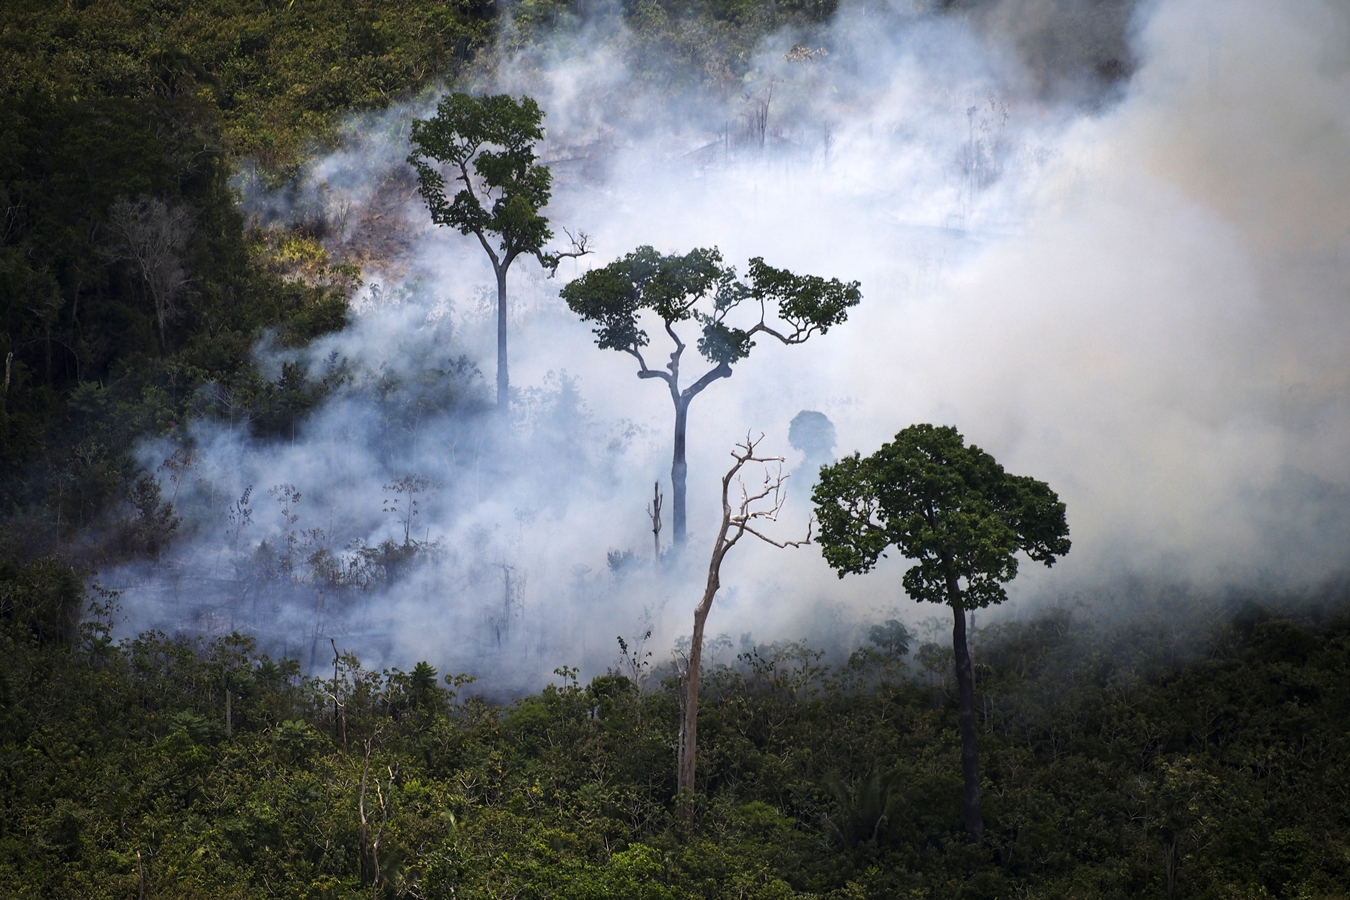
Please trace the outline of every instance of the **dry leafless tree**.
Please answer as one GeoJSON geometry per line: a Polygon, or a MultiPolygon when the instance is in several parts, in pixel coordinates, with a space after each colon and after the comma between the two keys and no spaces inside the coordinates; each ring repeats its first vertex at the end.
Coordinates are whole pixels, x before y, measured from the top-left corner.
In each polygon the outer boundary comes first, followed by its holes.
{"type": "Polygon", "coordinates": [[[654,539],[654,569],[659,572],[661,560],[660,535],[662,527],[662,520],[661,516],[663,497],[660,489],[659,482],[654,482],[654,490],[653,501],[646,509],[647,514],[651,520],[654,539]]]}
{"type": "MultiPolygon", "coordinates": [[[[722,479],[722,520],[712,552],[704,594],[694,613],[694,628],[687,662],[685,702],[680,744],[678,786],[683,793],[694,790],[699,679],[705,624],[720,583],[720,567],[727,554],[746,533],[778,548],[799,547],[810,543],[812,522],[808,521],[806,538],[798,541],[779,541],[758,530],[762,522],[776,522],[786,497],[782,487],[786,477],[781,471],[782,457],[760,457],[756,449],[763,439],[762,433],[758,439],[749,435],[730,452],[735,462],[722,479]],[[757,490],[748,489],[741,476],[742,468],[752,463],[765,465],[764,480],[757,490]],[[730,498],[733,482],[740,488],[740,500],[734,506],[730,498]],[[777,464],[772,470],[768,464],[777,464]]],[[[683,812],[686,819],[693,817],[693,804],[687,801],[683,812]]]]}
{"type": "Polygon", "coordinates": [[[123,198],[114,203],[109,213],[108,226],[113,238],[110,254],[114,259],[133,262],[154,304],[162,353],[166,350],[166,326],[179,312],[178,301],[190,282],[183,265],[182,252],[191,228],[190,212],[185,205],[167,203],[159,198],[144,196],[135,199],[123,198]]]}

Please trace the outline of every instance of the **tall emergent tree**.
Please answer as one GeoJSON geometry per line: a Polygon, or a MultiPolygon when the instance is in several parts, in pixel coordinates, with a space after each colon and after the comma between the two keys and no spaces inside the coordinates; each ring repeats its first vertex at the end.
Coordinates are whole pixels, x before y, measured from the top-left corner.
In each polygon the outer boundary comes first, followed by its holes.
{"type": "Polygon", "coordinates": [[[586,254],[586,235],[580,234],[572,242],[572,251],[549,253],[543,248],[554,235],[541,212],[551,197],[551,174],[547,166],[538,163],[533,146],[543,138],[542,111],[532,98],[522,97],[518,102],[507,94],[480,98],[455,92],[441,100],[433,119],[413,121],[411,139],[414,150],[406,159],[418,172],[419,188],[436,225],[455,227],[464,235],[475,235],[490,259],[497,285],[497,405],[504,412],[508,404],[506,275],[513,262],[523,254],[533,255],[552,274],[562,259],[586,254]],[[434,162],[449,168],[461,188],[447,200],[445,175],[434,162]]]}
{"type": "Polygon", "coordinates": [[[1019,551],[1048,566],[1070,549],[1064,505],[1047,484],[1028,477],[1010,475],[988,454],[973,445],[967,447],[955,428],[921,424],[904,429],[867,459],[855,454],[823,468],[813,494],[820,526],[819,542],[825,559],[839,574],[867,572],[891,546],[916,564],[905,572],[901,584],[914,600],[948,604],[954,611],[953,641],[958,688],[966,831],[976,838],[983,834],[974,712],[974,679],[966,637],[965,611],[1003,602],[1007,595],[1002,585],[1017,575],[1019,551]]]}
{"type": "Polygon", "coordinates": [[[671,473],[673,502],[672,540],[677,550],[686,543],[686,436],[688,407],[693,398],[718,379],[731,377],[733,365],[749,355],[756,334],[766,335],[786,344],[798,344],[846,320],[848,310],[860,301],[859,283],[801,275],[769,266],[759,256],[749,261],[748,283],[738,280],[734,268],[723,265],[719,250],[698,248],[686,254],[661,255],[650,246],[643,246],[604,267],[589,272],[565,286],[560,295],[583,320],[597,323],[597,346],[630,354],[639,362],[638,378],[665,381],[675,410],[673,461],[671,473]],[[665,369],[649,367],[642,352],[650,338],[638,321],[644,309],[656,315],[673,346],[665,369]],[[696,349],[711,366],[687,386],[681,387],[681,359],[687,345],[676,328],[690,321],[697,330],[696,349]],[[754,311],[739,328],[730,321],[742,309],[754,311]],[[769,324],[771,311],[782,324],[769,324]]]}

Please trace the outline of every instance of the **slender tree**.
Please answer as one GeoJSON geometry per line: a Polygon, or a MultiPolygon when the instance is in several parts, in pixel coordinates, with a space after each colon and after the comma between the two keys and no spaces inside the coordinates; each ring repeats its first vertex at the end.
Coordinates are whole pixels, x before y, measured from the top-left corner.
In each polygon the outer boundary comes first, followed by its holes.
{"type": "Polygon", "coordinates": [[[822,555],[839,574],[867,572],[891,546],[916,563],[903,574],[902,585],[914,600],[948,604],[954,613],[953,641],[959,696],[965,827],[976,838],[983,834],[974,712],[973,672],[967,643],[965,611],[1003,602],[1007,595],[1002,585],[1018,574],[1018,551],[1049,566],[1070,550],[1064,505],[1045,482],[1009,474],[987,453],[965,442],[954,428],[923,424],[904,429],[867,459],[855,454],[823,468],[813,494],[819,520],[822,555]]]}
{"type": "Polygon", "coordinates": [[[521,255],[533,255],[544,268],[554,273],[561,260],[586,254],[586,235],[580,234],[567,252],[547,253],[544,248],[554,235],[541,211],[551,197],[551,172],[536,160],[535,143],[543,139],[542,111],[534,100],[526,96],[517,101],[508,95],[477,97],[454,92],[442,100],[433,119],[413,121],[411,136],[413,150],[407,160],[418,172],[419,188],[434,222],[476,237],[491,262],[497,285],[497,403],[500,410],[508,408],[508,393],[506,278],[512,263],[521,255]],[[446,198],[446,179],[441,167],[449,168],[452,180],[461,185],[452,198],[446,198]]]}
{"type": "MultiPolygon", "coordinates": [[[[748,438],[731,451],[734,463],[722,479],[722,521],[713,546],[704,593],[694,612],[694,622],[686,676],[686,692],[679,750],[678,786],[681,791],[692,792],[694,788],[701,656],[705,626],[714,599],[720,587],[720,569],[726,555],[746,533],[779,548],[803,546],[810,543],[810,524],[805,539],[800,541],[778,541],[763,534],[758,528],[759,523],[776,521],[785,499],[782,489],[785,477],[781,473],[782,457],[759,457],[756,452],[763,435],[758,439],[748,438]],[[780,467],[776,472],[766,471],[762,486],[753,493],[745,487],[739,472],[749,463],[778,463],[780,467]],[[732,482],[740,486],[740,500],[734,507],[730,498],[732,482]]],[[[686,820],[692,816],[692,804],[686,803],[684,813],[686,820]]]]}
{"type": "Polygon", "coordinates": [[[134,200],[123,198],[114,203],[109,214],[107,226],[113,239],[107,255],[116,260],[126,260],[133,263],[154,304],[161,354],[167,353],[167,326],[180,313],[179,300],[191,282],[184,267],[183,253],[192,225],[190,211],[186,205],[168,203],[152,196],[143,196],[134,200]]]}
{"type": "Polygon", "coordinates": [[[598,347],[628,353],[638,361],[638,378],[665,381],[675,412],[672,469],[672,539],[677,550],[686,543],[686,438],[688,409],[692,399],[717,380],[732,376],[732,366],[749,355],[756,335],[765,335],[785,344],[798,344],[847,320],[847,312],[860,301],[859,283],[799,275],[767,265],[761,257],[750,259],[746,283],[737,278],[734,268],[724,266],[718,249],[696,249],[686,254],[663,255],[647,245],[602,268],[592,270],[563,288],[561,294],[572,311],[594,324],[598,347]],[[638,320],[646,309],[655,315],[673,346],[664,369],[649,367],[642,350],[651,342],[638,320]],[[681,361],[687,345],[679,330],[687,323],[697,331],[696,347],[711,366],[690,383],[682,382],[681,361]]]}
{"type": "Polygon", "coordinates": [[[652,531],[654,538],[654,555],[653,560],[654,570],[659,572],[661,559],[660,536],[662,525],[661,513],[663,500],[659,482],[654,482],[653,502],[647,506],[646,511],[652,523],[652,531]]]}

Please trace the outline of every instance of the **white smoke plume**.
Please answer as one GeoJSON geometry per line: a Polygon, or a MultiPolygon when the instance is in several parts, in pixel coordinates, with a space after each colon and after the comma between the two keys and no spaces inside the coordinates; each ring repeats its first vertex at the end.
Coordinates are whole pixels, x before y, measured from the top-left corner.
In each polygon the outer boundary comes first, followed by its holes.
{"type": "MultiPolygon", "coordinates": [[[[727,95],[654,84],[626,66],[632,38],[614,15],[597,14],[539,50],[502,51],[477,88],[534,95],[544,109],[555,188],[551,222],[589,233],[597,253],[547,279],[527,260],[512,269],[511,375],[518,394],[509,437],[495,433],[483,411],[493,370],[489,267],[473,241],[431,226],[405,166],[407,122],[434,109],[427,101],[354,121],[346,148],[319,163],[293,196],[251,196],[252,209],[283,218],[298,205],[329,216],[331,239],[367,265],[354,325],[301,353],[313,379],[330,367],[342,385],[285,440],[261,441],[219,423],[198,424],[196,460],[177,496],[191,531],[157,567],[102,574],[105,586],[122,588],[127,629],[246,630],[316,666],[332,640],[375,665],[433,664],[483,674],[503,693],[528,688],[564,662],[593,675],[615,661],[617,634],[665,648],[689,629],[731,444],[753,431],[797,468],[787,425],[803,409],[826,413],[837,431],[835,453],[868,452],[913,422],[952,424],[1014,472],[1047,480],[1067,503],[1075,549],[1053,571],[1025,566],[1013,597],[1054,596],[1139,573],[1204,586],[1315,584],[1344,567],[1350,545],[1350,86],[1350,10],[1318,0],[1088,4],[1025,1],[939,15],[920,5],[847,3],[826,29],[765,40],[740,90],[727,95]],[[558,285],[643,243],[665,252],[717,245],[733,264],[754,256],[798,272],[861,281],[864,299],[846,324],[798,348],[765,344],[692,404],[690,428],[690,547],[682,563],[654,576],[647,504],[656,480],[668,494],[672,409],[661,387],[637,380],[629,357],[602,350],[557,297],[558,285]],[[1057,16],[1070,23],[1068,50],[1052,54],[1036,21],[1057,16]]],[[[754,640],[849,641],[858,622],[892,608],[926,617],[899,588],[902,560],[839,582],[816,552],[741,545],[728,560],[709,628],[754,640]]],[[[801,471],[779,526],[792,539],[806,529],[808,471],[801,471]]],[[[295,357],[264,345],[258,352],[273,370],[295,357]]],[[[142,453],[154,465],[172,449],[153,446],[142,453]]]]}

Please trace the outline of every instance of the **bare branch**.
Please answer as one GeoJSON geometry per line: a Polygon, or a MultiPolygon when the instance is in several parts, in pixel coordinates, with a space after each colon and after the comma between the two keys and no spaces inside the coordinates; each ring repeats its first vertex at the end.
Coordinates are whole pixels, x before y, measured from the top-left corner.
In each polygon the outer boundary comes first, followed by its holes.
{"type": "Polygon", "coordinates": [[[808,524],[807,535],[803,540],[797,541],[779,541],[769,537],[748,526],[743,527],[746,532],[773,546],[780,548],[795,548],[810,545],[815,520],[813,516],[808,519],[808,524]]]}
{"type": "Polygon", "coordinates": [[[192,224],[190,210],[184,205],[171,203],[146,195],[136,199],[122,198],[113,204],[108,217],[108,226],[113,238],[113,246],[106,251],[113,260],[128,260],[134,263],[154,305],[162,351],[166,346],[166,329],[169,322],[179,316],[180,310],[178,299],[192,282],[184,267],[183,253],[192,224]]]}
{"type": "MultiPolygon", "coordinates": [[[[762,434],[753,440],[748,434],[745,444],[738,444],[732,455],[737,461],[729,475],[734,475],[741,488],[741,497],[738,514],[730,514],[730,506],[725,506],[730,525],[737,529],[737,535],[731,539],[732,543],[740,537],[740,532],[747,532],[774,546],[782,548],[809,545],[814,519],[808,520],[807,538],[799,541],[779,541],[768,537],[749,525],[756,519],[776,522],[786,499],[782,489],[788,476],[781,473],[781,464],[785,461],[783,457],[759,457],[755,452],[757,445],[764,439],[762,434]],[[762,489],[752,495],[737,472],[746,464],[751,462],[763,464],[778,463],[778,467],[772,473],[766,470],[762,489]],[[754,504],[771,497],[772,501],[768,508],[754,509],[754,504]]],[[[724,487],[729,488],[731,477],[724,480],[724,487]]]]}
{"type": "Polygon", "coordinates": [[[564,259],[576,259],[591,253],[589,246],[589,236],[584,232],[579,232],[574,236],[569,229],[563,228],[564,232],[568,238],[572,250],[547,253],[541,251],[536,253],[536,257],[541,266],[549,271],[549,278],[554,277],[559,266],[564,259]]]}
{"type": "MultiPolygon", "coordinates": [[[[743,481],[738,478],[742,490],[741,516],[749,518],[775,515],[781,503],[778,497],[782,483],[786,476],[781,475],[781,464],[776,477],[772,477],[766,469],[763,490],[753,496],[748,494],[743,481]],[[751,504],[766,497],[771,494],[775,496],[775,504],[772,510],[767,511],[763,510],[752,512],[748,511],[751,504]]],[[[782,461],[783,457],[774,457],[756,461],[763,462],[782,461]]]]}

